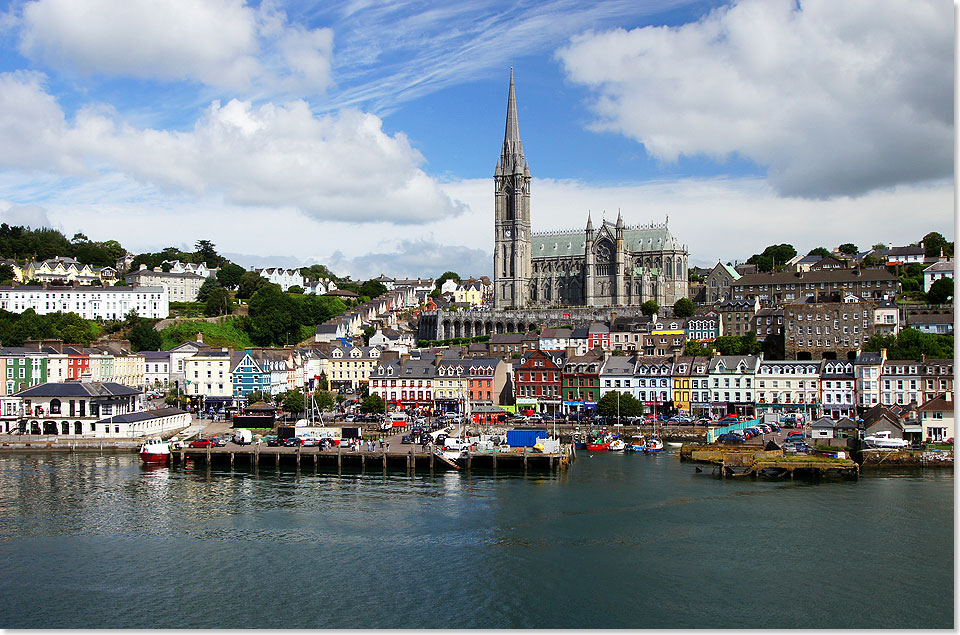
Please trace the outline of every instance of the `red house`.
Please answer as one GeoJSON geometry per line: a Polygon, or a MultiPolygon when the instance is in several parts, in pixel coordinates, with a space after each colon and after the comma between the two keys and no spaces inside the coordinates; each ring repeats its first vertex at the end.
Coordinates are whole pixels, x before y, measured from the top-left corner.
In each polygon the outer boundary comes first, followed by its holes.
{"type": "Polygon", "coordinates": [[[514,394],[519,410],[533,409],[539,412],[555,413],[560,411],[561,403],[562,374],[565,356],[565,351],[554,351],[533,350],[525,352],[520,364],[515,373],[514,394]]]}

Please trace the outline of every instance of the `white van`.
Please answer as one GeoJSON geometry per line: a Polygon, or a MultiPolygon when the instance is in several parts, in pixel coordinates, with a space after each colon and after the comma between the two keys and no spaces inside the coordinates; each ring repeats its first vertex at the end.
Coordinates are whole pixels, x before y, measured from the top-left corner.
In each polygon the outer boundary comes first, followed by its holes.
{"type": "Polygon", "coordinates": [[[244,445],[251,444],[253,440],[253,436],[252,432],[248,429],[239,428],[235,430],[233,436],[233,442],[239,445],[244,445]]]}

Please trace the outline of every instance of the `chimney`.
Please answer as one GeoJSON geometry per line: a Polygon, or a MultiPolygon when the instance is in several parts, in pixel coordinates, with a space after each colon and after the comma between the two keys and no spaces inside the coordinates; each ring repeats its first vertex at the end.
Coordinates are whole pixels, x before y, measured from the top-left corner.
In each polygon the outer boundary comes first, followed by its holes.
{"type": "Polygon", "coordinates": [[[435,363],[438,364],[443,357],[443,351],[437,351],[435,354],[435,363]]]}
{"type": "Polygon", "coordinates": [[[610,327],[612,328],[618,315],[616,311],[611,311],[610,316],[610,327]]]}
{"type": "Polygon", "coordinates": [[[570,359],[574,357],[576,352],[576,347],[572,346],[567,346],[566,349],[566,359],[570,359]]]}
{"type": "Polygon", "coordinates": [[[196,340],[197,342],[202,344],[203,342],[203,334],[202,332],[198,332],[196,338],[196,340]]]}

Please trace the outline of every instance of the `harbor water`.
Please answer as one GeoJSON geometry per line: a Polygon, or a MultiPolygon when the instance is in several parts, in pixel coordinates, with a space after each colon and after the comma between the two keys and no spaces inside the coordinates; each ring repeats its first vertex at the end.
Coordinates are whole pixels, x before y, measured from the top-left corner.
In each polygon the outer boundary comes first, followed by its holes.
{"type": "Polygon", "coordinates": [[[10,453],[0,455],[0,628],[564,628],[952,628],[954,624],[953,471],[932,469],[866,474],[857,480],[785,481],[718,479],[671,455],[581,454],[568,470],[551,473],[473,473],[326,472],[274,470],[143,467],[133,454],[10,453]]]}

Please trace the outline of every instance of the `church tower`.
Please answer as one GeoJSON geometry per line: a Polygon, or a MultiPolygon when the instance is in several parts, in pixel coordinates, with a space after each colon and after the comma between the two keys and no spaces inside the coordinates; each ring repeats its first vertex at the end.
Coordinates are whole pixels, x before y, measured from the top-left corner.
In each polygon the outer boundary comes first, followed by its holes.
{"type": "Polygon", "coordinates": [[[504,141],[494,177],[495,183],[495,225],[494,282],[495,308],[522,307],[528,303],[531,271],[530,225],[530,191],[531,175],[524,157],[519,131],[515,95],[513,72],[511,67],[504,141]]]}

